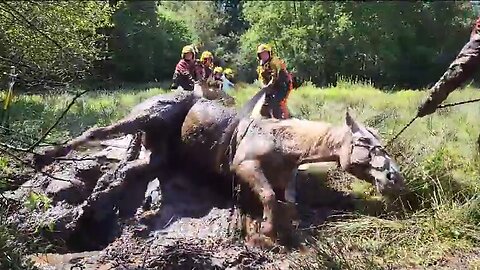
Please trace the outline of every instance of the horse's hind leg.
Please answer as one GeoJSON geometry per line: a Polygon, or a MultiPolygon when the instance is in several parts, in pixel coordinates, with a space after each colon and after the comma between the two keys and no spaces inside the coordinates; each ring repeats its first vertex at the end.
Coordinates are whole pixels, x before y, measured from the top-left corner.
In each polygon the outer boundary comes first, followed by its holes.
{"type": "Polygon", "coordinates": [[[123,119],[116,123],[109,126],[89,129],[81,135],[62,146],[56,146],[46,150],[43,154],[36,154],[34,157],[34,163],[37,168],[41,168],[52,163],[56,157],[66,156],[71,151],[88,142],[105,139],[114,134],[133,134],[143,129],[148,121],[150,116],[146,114],[140,115],[123,119]]]}

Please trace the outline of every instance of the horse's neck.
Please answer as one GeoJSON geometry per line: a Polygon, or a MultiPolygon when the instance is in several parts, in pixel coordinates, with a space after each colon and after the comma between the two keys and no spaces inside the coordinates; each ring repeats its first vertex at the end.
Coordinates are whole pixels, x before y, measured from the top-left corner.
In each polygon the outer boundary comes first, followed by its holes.
{"type": "Polygon", "coordinates": [[[345,146],[351,135],[347,126],[331,126],[325,123],[321,123],[310,121],[312,128],[308,129],[308,137],[313,138],[310,140],[301,139],[305,143],[301,145],[302,149],[302,154],[299,161],[299,164],[322,162],[339,162],[342,155],[345,150],[345,146]]]}

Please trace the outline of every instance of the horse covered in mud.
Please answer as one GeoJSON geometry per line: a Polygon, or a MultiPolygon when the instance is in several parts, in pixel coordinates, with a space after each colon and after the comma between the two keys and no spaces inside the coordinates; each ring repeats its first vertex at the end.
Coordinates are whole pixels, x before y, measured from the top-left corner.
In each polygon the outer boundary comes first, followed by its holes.
{"type": "Polygon", "coordinates": [[[242,118],[239,122],[228,146],[230,151],[225,152],[225,146],[215,143],[222,134],[235,114],[234,110],[222,107],[211,101],[200,100],[189,110],[182,127],[181,136],[184,161],[189,164],[195,164],[199,170],[208,170],[221,174],[234,174],[240,182],[247,185],[261,202],[263,218],[261,233],[274,239],[279,235],[276,227],[285,222],[278,219],[289,217],[279,214],[277,201],[285,202],[285,192],[298,167],[303,164],[322,162],[336,162],[340,168],[358,178],[373,183],[379,193],[393,195],[402,191],[404,187],[404,180],[395,162],[385,150],[380,139],[375,131],[354,120],[347,111],[344,125],[335,126],[324,122],[294,119],[283,120],[269,119],[242,118]],[[233,152],[230,159],[228,153],[233,152]],[[225,165],[229,165],[227,170],[225,165]]]}
{"type": "Polygon", "coordinates": [[[40,168],[53,162],[56,157],[65,156],[72,150],[94,140],[102,140],[114,135],[135,134],[135,140],[142,140],[145,147],[151,152],[149,160],[131,160],[126,167],[125,177],[135,177],[140,172],[160,170],[174,167],[183,170],[187,169],[219,176],[212,179],[222,185],[231,183],[232,178],[242,186],[242,191],[249,191],[253,196],[247,194],[240,205],[244,212],[258,212],[262,221],[259,238],[251,238],[255,241],[259,239],[268,241],[277,239],[281,224],[291,224],[291,217],[279,215],[280,203],[285,201],[285,190],[292,179],[299,165],[309,163],[334,161],[345,171],[359,178],[374,184],[380,194],[397,193],[403,189],[404,181],[395,162],[386,152],[380,139],[373,130],[354,120],[347,111],[344,125],[336,126],[323,122],[294,119],[284,120],[253,118],[248,116],[245,112],[250,112],[258,105],[264,93],[258,92],[239,113],[233,108],[223,106],[217,101],[204,99],[192,92],[178,91],[151,98],[136,106],[127,117],[109,126],[91,129],[64,145],[48,149],[42,154],[35,156],[35,164],[40,168]],[[255,209],[255,200],[260,201],[260,209],[255,209]]]}

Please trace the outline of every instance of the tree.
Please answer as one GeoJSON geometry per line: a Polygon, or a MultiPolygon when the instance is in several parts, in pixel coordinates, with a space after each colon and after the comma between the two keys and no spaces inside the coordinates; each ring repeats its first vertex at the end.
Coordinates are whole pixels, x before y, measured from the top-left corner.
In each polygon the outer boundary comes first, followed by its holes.
{"type": "Polygon", "coordinates": [[[107,4],[99,1],[81,1],[77,2],[57,1],[34,2],[12,1],[0,3],[0,36],[3,47],[0,51],[1,69],[6,70],[9,65],[16,65],[20,71],[20,79],[23,86],[48,85],[53,85],[82,80],[89,76],[93,63],[97,58],[100,52],[95,43],[102,39],[102,35],[95,30],[109,25],[109,17],[113,10],[107,4]]]}
{"type": "Polygon", "coordinates": [[[161,1],[160,6],[167,12],[181,18],[193,35],[193,40],[198,46],[201,51],[208,50],[214,53],[214,64],[222,66],[230,66],[236,64],[239,38],[246,28],[246,24],[241,15],[242,4],[237,0],[222,0],[218,1],[179,1],[175,2],[167,1],[161,1]]]}
{"type": "MultiPolygon", "coordinates": [[[[381,2],[317,2],[291,1],[257,2],[246,2],[243,11],[246,20],[250,26],[247,32],[241,37],[241,58],[246,59],[253,54],[253,50],[259,43],[268,42],[274,46],[278,55],[286,60],[290,69],[296,70],[299,75],[319,85],[335,84],[339,76],[371,80],[381,87],[403,87],[416,88],[423,87],[436,80],[467,39],[471,10],[462,3],[452,2],[381,2]]],[[[254,64],[249,60],[242,64],[250,70],[254,64]]]]}
{"type": "Polygon", "coordinates": [[[192,42],[191,34],[187,29],[185,25],[182,21],[174,19],[171,15],[159,8],[157,1],[126,1],[119,4],[119,10],[113,15],[114,26],[113,37],[113,61],[117,78],[127,81],[140,82],[166,79],[172,76],[174,67],[180,56],[181,47],[192,42]]]}

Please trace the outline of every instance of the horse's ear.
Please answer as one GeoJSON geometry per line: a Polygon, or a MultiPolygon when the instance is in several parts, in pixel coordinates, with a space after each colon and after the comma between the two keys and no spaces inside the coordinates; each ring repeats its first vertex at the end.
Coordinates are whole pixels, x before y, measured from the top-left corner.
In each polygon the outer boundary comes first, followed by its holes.
{"type": "Polygon", "coordinates": [[[350,115],[348,107],[346,111],[346,115],[345,122],[346,120],[346,125],[349,126],[353,133],[359,130],[359,128],[357,124],[351,115],[350,115]]]}
{"type": "Polygon", "coordinates": [[[347,107],[346,110],[345,118],[346,120],[346,124],[349,125],[349,123],[352,119],[352,118],[349,112],[349,107],[347,107]]]}

